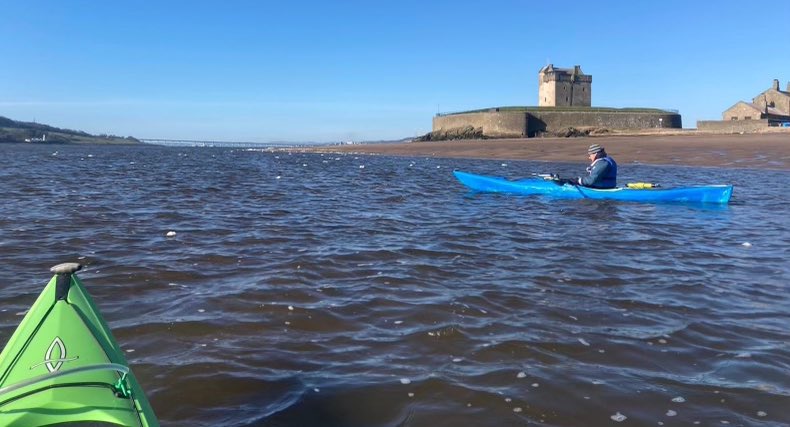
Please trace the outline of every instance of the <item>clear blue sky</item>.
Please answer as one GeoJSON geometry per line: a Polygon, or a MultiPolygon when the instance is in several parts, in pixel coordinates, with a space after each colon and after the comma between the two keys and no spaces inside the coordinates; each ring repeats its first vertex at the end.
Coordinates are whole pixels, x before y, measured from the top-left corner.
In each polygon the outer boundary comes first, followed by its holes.
{"type": "Polygon", "coordinates": [[[749,100],[779,79],[783,91],[790,79],[790,1],[754,3],[739,1],[562,1],[350,1],[122,1],[0,0],[0,116],[92,132],[144,138],[177,138],[251,141],[321,141],[395,139],[429,132],[434,113],[498,106],[537,104],[537,73],[548,61],[561,68],[580,64],[585,73],[593,75],[593,106],[652,107],[680,110],[685,127],[694,127],[699,119],[720,119],[721,112],[740,100],[749,100]]]}

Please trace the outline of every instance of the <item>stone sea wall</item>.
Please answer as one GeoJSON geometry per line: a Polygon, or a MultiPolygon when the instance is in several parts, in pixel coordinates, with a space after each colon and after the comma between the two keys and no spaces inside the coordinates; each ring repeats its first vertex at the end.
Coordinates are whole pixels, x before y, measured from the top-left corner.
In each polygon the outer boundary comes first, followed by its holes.
{"type": "Polygon", "coordinates": [[[500,138],[512,138],[531,137],[547,133],[556,133],[569,128],[596,128],[614,130],[630,130],[668,128],[682,128],[682,120],[680,114],[660,110],[638,111],[607,109],[576,110],[568,111],[541,108],[527,111],[500,111],[494,110],[438,115],[433,118],[433,134],[438,135],[452,133],[453,129],[473,128],[485,137],[500,138]]]}
{"type": "Polygon", "coordinates": [[[455,129],[463,129],[469,127],[482,130],[482,134],[487,137],[498,138],[521,138],[527,136],[529,120],[529,115],[523,112],[475,112],[469,113],[434,116],[433,121],[433,133],[438,134],[450,132],[455,129]]]}
{"type": "Polygon", "coordinates": [[[562,111],[540,111],[529,113],[532,117],[528,134],[533,136],[542,132],[554,132],[571,127],[580,128],[591,127],[615,130],[632,130],[662,128],[682,128],[682,120],[679,114],[668,112],[635,112],[625,111],[621,112],[577,111],[568,112],[562,111]]]}
{"type": "Polygon", "coordinates": [[[701,131],[721,133],[752,133],[768,129],[769,124],[767,119],[754,119],[752,120],[737,120],[715,121],[697,121],[697,130],[701,131]]]}

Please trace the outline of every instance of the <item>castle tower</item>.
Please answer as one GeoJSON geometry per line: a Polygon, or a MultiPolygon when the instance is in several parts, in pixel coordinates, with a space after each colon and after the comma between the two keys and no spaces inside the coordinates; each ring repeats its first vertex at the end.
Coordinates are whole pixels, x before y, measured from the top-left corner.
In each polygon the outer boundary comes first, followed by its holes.
{"type": "Polygon", "coordinates": [[[591,107],[591,88],[592,76],[583,74],[579,65],[577,65],[572,69],[555,68],[552,63],[539,70],[539,101],[538,106],[554,107],[563,106],[570,106],[591,107]]]}

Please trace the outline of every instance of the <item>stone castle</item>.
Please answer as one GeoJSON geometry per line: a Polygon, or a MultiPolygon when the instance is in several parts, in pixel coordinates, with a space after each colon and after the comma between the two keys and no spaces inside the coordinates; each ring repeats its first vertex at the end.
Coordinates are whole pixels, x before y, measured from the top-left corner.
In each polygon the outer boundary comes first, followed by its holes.
{"type": "Polygon", "coordinates": [[[682,128],[682,118],[677,112],[651,108],[616,108],[592,107],[591,98],[592,76],[583,73],[579,65],[569,68],[557,68],[551,63],[539,70],[539,100],[537,107],[499,107],[454,113],[438,114],[433,118],[432,132],[425,138],[432,139],[452,139],[490,137],[495,138],[521,138],[545,135],[569,135],[580,131],[585,132],[617,130],[638,130],[652,128],[682,128]]]}
{"type": "Polygon", "coordinates": [[[574,106],[587,107],[591,107],[591,91],[592,75],[586,75],[581,71],[581,67],[577,65],[572,69],[555,68],[552,63],[539,70],[539,101],[538,106],[543,107],[574,106]]]}

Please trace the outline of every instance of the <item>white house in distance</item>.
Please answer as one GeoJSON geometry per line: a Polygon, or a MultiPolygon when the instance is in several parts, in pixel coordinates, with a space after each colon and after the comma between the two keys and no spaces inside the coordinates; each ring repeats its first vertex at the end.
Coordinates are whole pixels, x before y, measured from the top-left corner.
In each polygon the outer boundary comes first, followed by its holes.
{"type": "Polygon", "coordinates": [[[26,137],[25,142],[46,142],[46,134],[43,134],[41,138],[27,138],[26,137]]]}

